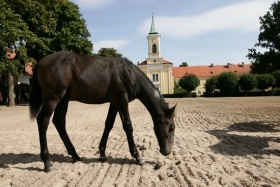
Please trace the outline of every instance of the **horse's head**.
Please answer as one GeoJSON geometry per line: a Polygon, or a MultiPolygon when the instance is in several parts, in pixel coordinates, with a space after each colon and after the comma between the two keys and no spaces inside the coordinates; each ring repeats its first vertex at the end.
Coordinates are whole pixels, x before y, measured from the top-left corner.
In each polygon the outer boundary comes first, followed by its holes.
{"type": "Polygon", "coordinates": [[[154,125],[154,129],[160,148],[160,153],[165,156],[169,155],[171,153],[174,141],[174,132],[175,128],[174,117],[174,113],[176,105],[173,107],[165,111],[165,114],[155,121],[154,125]]]}

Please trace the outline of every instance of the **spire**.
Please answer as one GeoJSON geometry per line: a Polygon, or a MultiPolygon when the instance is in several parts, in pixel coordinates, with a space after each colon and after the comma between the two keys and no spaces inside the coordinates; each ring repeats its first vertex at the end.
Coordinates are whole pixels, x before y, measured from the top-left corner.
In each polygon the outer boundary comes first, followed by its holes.
{"type": "Polygon", "coordinates": [[[158,31],[157,33],[155,26],[153,13],[152,15],[152,19],[151,28],[149,34],[150,35],[154,34],[158,34],[158,31]]]}

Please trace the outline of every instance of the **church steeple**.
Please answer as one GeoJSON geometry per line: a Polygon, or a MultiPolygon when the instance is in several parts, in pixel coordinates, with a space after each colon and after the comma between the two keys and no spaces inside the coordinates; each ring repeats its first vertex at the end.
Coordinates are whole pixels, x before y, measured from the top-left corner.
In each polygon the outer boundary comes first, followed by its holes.
{"type": "Polygon", "coordinates": [[[148,37],[147,35],[148,43],[148,52],[149,58],[147,59],[147,63],[150,64],[160,64],[162,63],[162,59],[160,55],[160,39],[161,37],[156,30],[154,19],[154,18],[153,14],[152,17],[151,27],[148,37]]]}
{"type": "Polygon", "coordinates": [[[158,34],[158,31],[157,33],[154,21],[154,16],[152,15],[151,29],[150,30],[149,35],[156,34],[158,34]]]}

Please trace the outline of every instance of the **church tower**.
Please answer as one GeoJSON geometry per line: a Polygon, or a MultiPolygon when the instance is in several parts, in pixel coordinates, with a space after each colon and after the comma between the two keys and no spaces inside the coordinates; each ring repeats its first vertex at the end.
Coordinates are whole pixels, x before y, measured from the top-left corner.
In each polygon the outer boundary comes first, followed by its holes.
{"type": "Polygon", "coordinates": [[[148,43],[148,58],[144,61],[140,63],[138,63],[138,66],[147,76],[160,91],[163,94],[173,94],[174,88],[174,81],[172,75],[172,71],[173,63],[170,62],[166,60],[161,57],[161,49],[160,42],[161,36],[157,31],[155,25],[154,16],[152,16],[152,19],[150,31],[147,37],[148,43]]]}
{"type": "Polygon", "coordinates": [[[147,59],[147,63],[150,64],[160,64],[162,60],[161,55],[160,49],[161,51],[160,45],[160,41],[161,37],[156,30],[155,24],[154,21],[154,17],[152,16],[151,28],[148,37],[147,35],[148,45],[148,54],[149,58],[147,59]]]}

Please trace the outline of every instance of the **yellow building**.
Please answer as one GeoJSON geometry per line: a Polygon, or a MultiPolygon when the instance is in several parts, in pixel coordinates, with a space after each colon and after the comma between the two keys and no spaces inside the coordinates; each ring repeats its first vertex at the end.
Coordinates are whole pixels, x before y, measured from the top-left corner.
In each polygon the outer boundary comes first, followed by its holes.
{"type": "Polygon", "coordinates": [[[147,76],[153,82],[156,87],[160,90],[161,94],[173,94],[174,90],[174,83],[172,73],[173,63],[163,59],[161,56],[160,43],[160,39],[161,37],[156,30],[154,22],[154,18],[152,16],[152,20],[151,27],[148,37],[147,35],[148,45],[148,58],[144,61],[140,63],[137,65],[147,76]]]}

